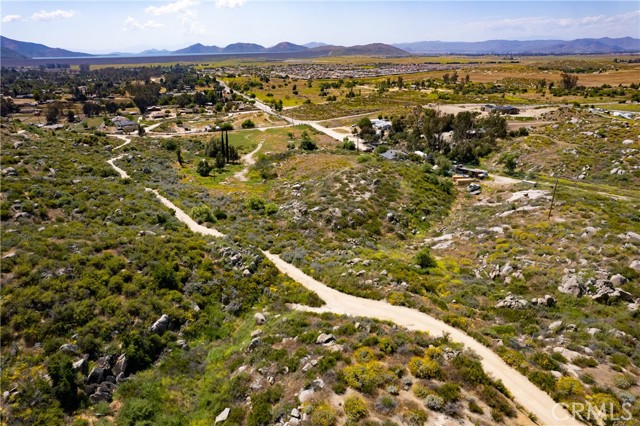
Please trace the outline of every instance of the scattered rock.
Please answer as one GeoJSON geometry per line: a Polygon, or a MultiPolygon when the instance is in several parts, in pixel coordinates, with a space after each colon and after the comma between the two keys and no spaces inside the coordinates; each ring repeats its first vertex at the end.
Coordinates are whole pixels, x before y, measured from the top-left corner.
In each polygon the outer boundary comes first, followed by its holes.
{"type": "Polygon", "coordinates": [[[640,234],[633,232],[627,232],[626,235],[628,237],[632,240],[639,241],[640,243],[640,234]]]}
{"type": "Polygon", "coordinates": [[[550,324],[549,325],[548,329],[550,330],[548,331],[554,332],[559,330],[562,328],[563,322],[562,320],[557,320],[559,321],[555,321],[550,324]]]}
{"type": "Polygon", "coordinates": [[[620,274],[615,274],[617,275],[613,275],[609,280],[614,286],[618,286],[626,284],[628,280],[626,280],[628,279],[620,274]]]}
{"type": "Polygon", "coordinates": [[[546,295],[542,298],[535,298],[531,300],[532,305],[536,305],[543,306],[551,307],[555,306],[556,302],[555,298],[549,295],[546,295]]]}
{"type": "Polygon", "coordinates": [[[86,383],[88,384],[101,383],[103,380],[104,373],[104,369],[100,367],[94,367],[89,374],[86,379],[86,383]]]}
{"type": "Polygon", "coordinates": [[[588,328],[586,332],[592,336],[593,336],[598,333],[601,332],[601,329],[597,328],[588,328]]]}
{"type": "Polygon", "coordinates": [[[629,266],[630,268],[636,270],[636,271],[640,271],[640,260],[635,260],[631,262],[629,266]]]}
{"type": "Polygon", "coordinates": [[[260,345],[261,341],[262,340],[258,337],[256,337],[252,339],[247,349],[248,353],[249,352],[253,350],[258,346],[260,345]]]}
{"type": "Polygon", "coordinates": [[[525,299],[520,299],[516,296],[509,293],[506,298],[498,302],[495,306],[496,308],[521,309],[525,308],[528,304],[525,299]]]}
{"type": "Polygon", "coordinates": [[[291,412],[291,417],[298,419],[302,418],[301,417],[301,415],[298,409],[299,408],[293,408],[291,412]]]}
{"type": "Polygon", "coordinates": [[[85,373],[88,367],[88,357],[84,357],[72,363],[72,368],[77,371],[79,371],[85,373]]]}
{"type": "Polygon", "coordinates": [[[11,167],[7,167],[9,168],[2,169],[1,174],[7,176],[17,176],[18,174],[15,168],[11,167]]]}
{"type": "Polygon", "coordinates": [[[113,366],[112,370],[115,376],[117,376],[120,374],[125,372],[126,370],[127,363],[125,354],[121,354],[117,359],[113,366]]]}
{"type": "Polygon", "coordinates": [[[214,424],[218,424],[217,423],[226,421],[230,413],[230,409],[231,408],[227,407],[221,413],[216,416],[214,424]]]}
{"type": "Polygon", "coordinates": [[[167,330],[169,326],[170,320],[169,316],[166,314],[162,314],[162,316],[148,329],[152,332],[155,333],[160,334],[167,330]]]}
{"type": "Polygon", "coordinates": [[[68,353],[71,354],[77,354],[79,350],[79,348],[77,345],[73,344],[62,344],[59,350],[62,352],[68,353]]]}
{"type": "Polygon", "coordinates": [[[513,268],[508,261],[501,270],[500,273],[501,278],[502,277],[505,277],[509,275],[513,272],[513,268]]]}
{"type": "Polygon", "coordinates": [[[253,338],[261,336],[263,333],[263,331],[259,329],[255,329],[257,330],[252,331],[251,336],[253,338]]]}
{"type": "Polygon", "coordinates": [[[312,398],[315,392],[313,389],[305,389],[307,390],[302,390],[299,394],[298,398],[301,404],[305,404],[304,403],[312,398]]]}
{"type": "Polygon", "coordinates": [[[559,353],[563,356],[569,361],[571,362],[577,358],[583,356],[581,353],[567,349],[568,348],[558,347],[554,347],[552,352],[559,353]]]}
{"type": "Polygon", "coordinates": [[[317,344],[321,344],[325,345],[334,341],[335,341],[335,338],[333,334],[327,334],[323,333],[318,336],[318,337],[316,341],[317,344]]]}
{"type": "Polygon", "coordinates": [[[565,275],[562,279],[561,285],[557,287],[559,292],[566,294],[570,294],[575,296],[579,296],[585,293],[585,286],[579,282],[577,275],[565,275]]]}
{"type": "Polygon", "coordinates": [[[255,321],[257,325],[263,325],[266,321],[266,320],[265,316],[261,313],[256,313],[254,316],[255,321]]]}

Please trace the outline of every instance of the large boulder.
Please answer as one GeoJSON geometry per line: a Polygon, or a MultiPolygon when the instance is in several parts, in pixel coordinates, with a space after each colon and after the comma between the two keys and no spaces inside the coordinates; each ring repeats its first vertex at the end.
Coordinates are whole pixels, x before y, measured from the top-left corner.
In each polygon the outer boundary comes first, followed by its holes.
{"type": "Polygon", "coordinates": [[[230,413],[230,409],[231,408],[227,407],[221,413],[216,416],[214,424],[218,424],[217,423],[226,421],[230,413]]]}
{"type": "Polygon", "coordinates": [[[73,361],[72,367],[75,371],[79,371],[85,374],[88,368],[88,356],[86,356],[82,358],[74,362],[73,361]]]}
{"type": "Polygon", "coordinates": [[[100,383],[103,381],[104,375],[104,369],[100,367],[94,367],[89,374],[86,379],[86,383],[89,384],[100,383]]]}
{"type": "Polygon", "coordinates": [[[614,286],[620,286],[626,284],[628,280],[627,279],[627,278],[620,274],[616,274],[612,276],[611,277],[609,280],[614,286]]]}
{"type": "Polygon", "coordinates": [[[124,373],[126,369],[127,363],[125,354],[121,354],[117,359],[112,369],[113,373],[116,377],[122,373],[124,373]]]}
{"type": "Polygon", "coordinates": [[[336,339],[335,338],[332,334],[328,334],[322,333],[317,337],[316,342],[318,344],[327,344],[334,341],[336,339]]]}
{"type": "Polygon", "coordinates": [[[254,316],[255,321],[257,325],[263,325],[266,321],[266,320],[265,316],[261,313],[256,313],[254,316]]]}
{"type": "Polygon", "coordinates": [[[248,347],[247,346],[247,351],[249,352],[253,350],[259,346],[261,342],[261,339],[258,337],[256,337],[252,339],[248,347]]]}
{"type": "Polygon", "coordinates": [[[80,351],[78,345],[72,344],[70,344],[66,343],[68,344],[64,344],[58,349],[62,352],[69,354],[76,354],[80,351]]]}
{"type": "Polygon", "coordinates": [[[168,329],[170,323],[170,319],[168,315],[166,314],[162,314],[162,315],[149,329],[150,331],[154,333],[161,334],[168,329]]]}
{"type": "Polygon", "coordinates": [[[577,275],[565,275],[562,279],[560,286],[558,286],[558,290],[562,293],[576,296],[580,296],[585,293],[585,286],[579,282],[577,275]]]}

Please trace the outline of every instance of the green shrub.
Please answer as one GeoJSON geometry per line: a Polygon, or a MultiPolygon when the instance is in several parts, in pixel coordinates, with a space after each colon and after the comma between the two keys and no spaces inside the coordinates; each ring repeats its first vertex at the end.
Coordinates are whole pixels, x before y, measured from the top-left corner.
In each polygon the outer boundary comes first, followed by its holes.
{"type": "Polygon", "coordinates": [[[437,394],[443,398],[445,402],[454,402],[458,400],[460,395],[460,385],[453,383],[446,383],[436,389],[437,394]]]}
{"type": "Polygon", "coordinates": [[[415,377],[425,379],[432,379],[441,377],[442,373],[441,369],[438,363],[431,359],[427,358],[413,357],[410,361],[408,366],[409,370],[415,377]]]}
{"type": "Polygon", "coordinates": [[[332,407],[325,403],[314,407],[309,417],[309,422],[310,426],[335,426],[337,421],[337,415],[335,411],[332,407]]]}
{"type": "Polygon", "coordinates": [[[391,415],[396,409],[398,404],[396,400],[391,396],[386,394],[380,396],[376,399],[375,406],[376,411],[386,415],[391,415]]]}
{"type": "Polygon", "coordinates": [[[427,408],[433,411],[441,411],[444,405],[444,400],[441,396],[434,394],[430,394],[424,399],[424,403],[427,408]]]}
{"type": "Polygon", "coordinates": [[[584,396],[584,389],[582,383],[578,380],[572,377],[567,377],[565,376],[558,379],[555,387],[556,393],[561,400],[571,400],[574,398],[580,398],[584,396]]]}
{"type": "Polygon", "coordinates": [[[484,414],[484,410],[482,408],[474,399],[470,399],[468,405],[470,413],[471,412],[477,414],[482,415],[484,414]]]}
{"type": "Polygon", "coordinates": [[[435,260],[432,256],[428,248],[422,248],[415,256],[415,263],[424,269],[428,269],[437,266],[437,264],[435,260]]]}
{"type": "Polygon", "coordinates": [[[347,425],[354,425],[367,416],[368,412],[366,406],[365,401],[359,397],[355,395],[347,397],[344,402],[344,409],[347,419],[347,425]]]}
{"type": "Polygon", "coordinates": [[[200,224],[208,222],[212,223],[216,221],[215,217],[209,206],[203,204],[198,206],[193,207],[190,212],[190,216],[198,223],[200,224]]]}

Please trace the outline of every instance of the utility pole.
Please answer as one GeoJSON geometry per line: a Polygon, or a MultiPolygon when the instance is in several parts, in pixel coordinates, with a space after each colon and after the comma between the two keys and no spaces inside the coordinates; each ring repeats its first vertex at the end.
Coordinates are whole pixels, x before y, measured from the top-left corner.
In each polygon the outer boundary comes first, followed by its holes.
{"type": "Polygon", "coordinates": [[[557,178],[555,183],[553,193],[549,211],[548,216],[548,220],[550,219],[555,199],[557,186],[558,184],[558,178],[557,178]]]}

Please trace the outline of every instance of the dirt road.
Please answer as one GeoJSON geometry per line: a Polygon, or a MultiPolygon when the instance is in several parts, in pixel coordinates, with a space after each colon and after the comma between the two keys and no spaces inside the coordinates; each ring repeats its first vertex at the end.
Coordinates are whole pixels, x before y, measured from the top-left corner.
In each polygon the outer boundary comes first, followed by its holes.
{"type": "Polygon", "coordinates": [[[583,424],[576,420],[547,394],[531,383],[528,379],[506,363],[490,349],[463,332],[421,312],[409,308],[392,305],[386,302],[366,299],[344,294],[319,282],[292,265],[284,261],[279,256],[266,252],[262,252],[281,271],[310,290],[315,292],[327,304],[320,308],[312,308],[305,306],[296,306],[297,309],[312,312],[331,312],[337,314],[374,318],[393,322],[410,330],[428,331],[433,335],[447,334],[454,341],[460,342],[472,350],[482,358],[482,364],[486,372],[496,379],[500,379],[513,395],[515,400],[526,410],[535,415],[540,424],[552,426],[578,426],[583,424]]]}
{"type": "MultiPolygon", "coordinates": [[[[500,379],[513,395],[516,402],[536,417],[539,424],[551,426],[579,426],[583,424],[576,420],[564,409],[552,400],[550,396],[531,383],[526,377],[508,365],[494,352],[465,333],[447,324],[428,315],[409,308],[392,305],[387,302],[360,298],[342,293],[323,284],[309,276],[296,267],[282,260],[279,256],[263,251],[263,253],[282,273],[287,275],[308,289],[315,292],[326,304],[320,308],[312,308],[305,306],[296,306],[297,309],[312,312],[330,312],[343,315],[369,317],[393,322],[410,330],[426,331],[434,335],[448,335],[451,340],[462,343],[481,357],[482,365],[486,372],[496,379],[500,379]]],[[[163,204],[174,211],[177,219],[186,224],[192,232],[215,237],[225,237],[222,233],[212,228],[208,228],[198,224],[182,210],[150,187],[144,190],[154,193],[163,204]]],[[[120,155],[107,161],[124,179],[128,177],[127,173],[112,163],[124,156],[120,155]]]]}
{"type": "Polygon", "coordinates": [[[256,149],[242,157],[241,161],[245,164],[245,166],[242,171],[238,172],[234,174],[234,178],[240,181],[248,181],[247,174],[250,166],[255,165],[255,160],[254,156],[262,147],[264,140],[262,140],[259,144],[256,149]]]}
{"type": "Polygon", "coordinates": [[[170,201],[164,197],[159,194],[158,191],[150,188],[145,188],[145,190],[154,193],[159,200],[167,207],[174,211],[176,218],[187,225],[190,230],[195,233],[199,233],[203,235],[207,235],[215,237],[224,237],[225,235],[215,229],[206,227],[201,225],[196,222],[188,215],[182,210],[176,206],[170,201]]]}

